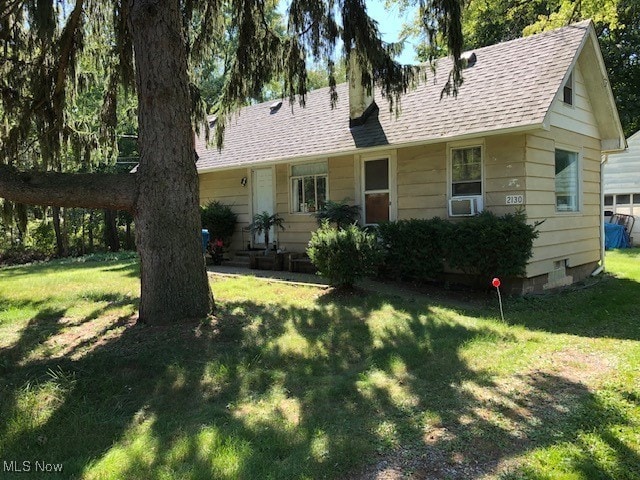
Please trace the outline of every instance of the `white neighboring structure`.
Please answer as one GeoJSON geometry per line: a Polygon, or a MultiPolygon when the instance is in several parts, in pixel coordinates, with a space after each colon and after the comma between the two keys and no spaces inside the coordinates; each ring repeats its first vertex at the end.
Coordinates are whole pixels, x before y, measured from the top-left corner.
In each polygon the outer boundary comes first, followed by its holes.
{"type": "Polygon", "coordinates": [[[603,176],[604,180],[604,206],[605,212],[610,212],[631,215],[635,216],[635,222],[631,236],[637,244],[640,239],[640,130],[627,139],[628,148],[625,152],[617,154],[610,154],[604,166],[603,176]]]}

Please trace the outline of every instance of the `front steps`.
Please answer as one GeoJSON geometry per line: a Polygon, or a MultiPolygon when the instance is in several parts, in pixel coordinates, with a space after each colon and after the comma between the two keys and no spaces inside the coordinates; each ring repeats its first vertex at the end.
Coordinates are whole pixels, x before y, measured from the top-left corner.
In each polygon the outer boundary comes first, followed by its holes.
{"type": "MultiPolygon", "coordinates": [[[[228,260],[223,260],[222,265],[232,267],[274,270],[274,252],[270,252],[264,256],[264,250],[241,250],[233,252],[228,260]]],[[[316,273],[316,269],[308,257],[304,253],[288,252],[283,252],[278,254],[279,259],[276,263],[275,269],[294,272],[307,273],[316,273]]]]}

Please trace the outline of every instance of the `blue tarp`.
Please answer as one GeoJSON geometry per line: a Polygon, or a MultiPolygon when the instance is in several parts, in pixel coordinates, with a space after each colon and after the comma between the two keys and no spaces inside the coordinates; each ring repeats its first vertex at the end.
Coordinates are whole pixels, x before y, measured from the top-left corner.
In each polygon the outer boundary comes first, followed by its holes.
{"type": "Polygon", "coordinates": [[[202,229],[202,246],[203,254],[205,254],[206,250],[210,237],[209,231],[206,229],[202,229]]]}
{"type": "Polygon", "coordinates": [[[620,248],[627,248],[631,246],[624,226],[616,224],[608,223],[604,223],[605,235],[605,249],[620,248]]]}

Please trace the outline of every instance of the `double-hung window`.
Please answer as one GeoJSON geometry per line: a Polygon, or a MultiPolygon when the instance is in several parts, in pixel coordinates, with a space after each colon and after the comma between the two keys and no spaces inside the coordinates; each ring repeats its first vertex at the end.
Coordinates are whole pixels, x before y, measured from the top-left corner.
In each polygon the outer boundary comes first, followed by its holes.
{"type": "Polygon", "coordinates": [[[455,148],[451,150],[451,194],[453,197],[460,196],[482,196],[482,149],[479,145],[465,148],[455,148]]]}
{"type": "Polygon", "coordinates": [[[577,152],[573,152],[557,149],[555,151],[555,186],[556,208],[556,212],[577,212],[579,209],[579,157],[577,152]]]}
{"type": "Polygon", "coordinates": [[[320,162],[294,165],[291,168],[292,213],[301,213],[314,212],[325,204],[327,197],[328,166],[326,161],[320,162]]]}

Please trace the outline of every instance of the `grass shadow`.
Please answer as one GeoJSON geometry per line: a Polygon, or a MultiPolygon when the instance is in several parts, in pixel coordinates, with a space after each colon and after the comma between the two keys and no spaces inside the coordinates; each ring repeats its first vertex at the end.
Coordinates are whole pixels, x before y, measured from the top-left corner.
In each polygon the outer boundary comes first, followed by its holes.
{"type": "Polygon", "coordinates": [[[125,272],[129,276],[139,276],[139,265],[136,256],[131,254],[119,256],[116,254],[112,255],[89,255],[82,257],[64,258],[24,265],[8,266],[0,268],[0,278],[5,277],[19,277],[29,275],[40,275],[53,274],[62,271],[69,272],[95,269],[97,265],[104,265],[104,271],[125,272]]]}
{"type": "MultiPolygon", "coordinates": [[[[64,327],[61,323],[67,309],[59,308],[46,307],[40,309],[37,314],[27,321],[25,326],[21,330],[18,338],[14,343],[4,347],[0,347],[0,355],[2,362],[0,365],[5,371],[20,363],[37,347],[60,332],[64,327]]],[[[31,303],[18,302],[22,308],[28,305],[31,307],[38,306],[40,302],[31,303]]],[[[11,304],[15,306],[16,302],[9,302],[11,304]]]]}
{"type": "MultiPolygon", "coordinates": [[[[622,409],[601,400],[576,380],[535,372],[515,378],[511,384],[502,384],[485,368],[472,368],[460,352],[467,343],[487,339],[516,343],[517,339],[489,322],[461,323],[443,314],[442,306],[381,295],[336,296],[328,294],[308,306],[268,304],[253,300],[227,302],[218,299],[218,317],[208,322],[162,327],[136,325],[129,319],[113,320],[119,331],[76,358],[51,359],[13,366],[3,380],[0,410],[7,425],[0,435],[0,451],[3,458],[36,458],[64,462],[64,473],[47,478],[87,477],[134,478],[355,478],[365,459],[378,458],[393,467],[394,457],[386,454],[402,448],[415,453],[409,468],[419,476],[442,478],[475,478],[515,455],[577,439],[585,432],[593,432],[617,454],[623,467],[640,461],[637,454],[606,432],[629,423],[622,409]],[[25,389],[31,389],[46,413],[29,423],[20,420],[29,407],[24,405],[25,389]]],[[[32,347],[45,318],[54,319],[65,312],[43,312],[43,318],[30,323],[32,332],[22,341],[21,351],[32,347]]],[[[598,462],[580,464],[577,456],[573,470],[586,474],[594,471],[605,478],[609,471],[598,462]]],[[[112,301],[130,301],[111,296],[112,301]]]]}
{"type": "Polygon", "coordinates": [[[505,301],[505,316],[508,322],[514,325],[521,325],[531,329],[555,333],[564,333],[594,338],[615,338],[633,340],[640,340],[640,325],[638,321],[637,300],[640,296],[640,283],[624,278],[617,278],[613,276],[604,276],[596,282],[581,288],[576,288],[541,296],[511,297],[505,301]]]}

